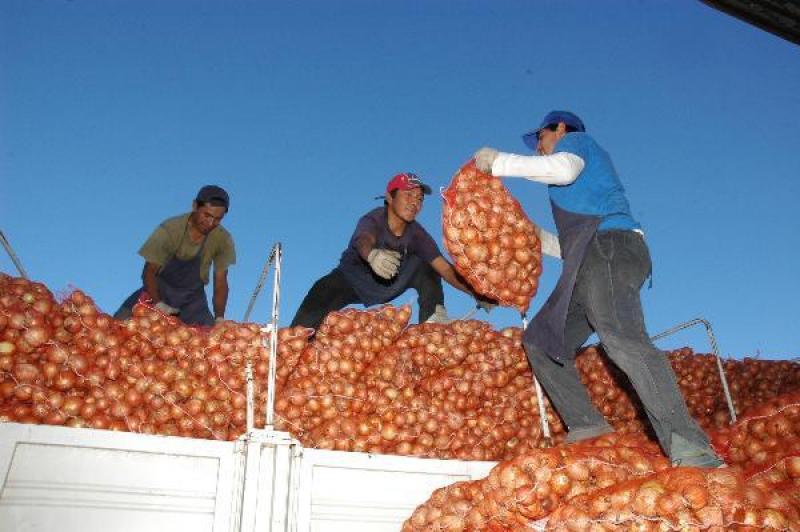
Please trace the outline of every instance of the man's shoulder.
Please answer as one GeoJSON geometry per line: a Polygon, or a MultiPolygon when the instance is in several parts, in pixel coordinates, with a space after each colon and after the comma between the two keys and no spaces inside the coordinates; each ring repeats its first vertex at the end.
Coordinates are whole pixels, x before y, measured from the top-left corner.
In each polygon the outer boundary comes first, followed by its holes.
{"type": "Polygon", "coordinates": [[[362,220],[366,218],[379,220],[382,219],[385,214],[385,207],[381,206],[382,207],[377,207],[370,210],[361,217],[362,220]]]}
{"type": "Polygon", "coordinates": [[[219,225],[211,232],[209,236],[219,243],[224,245],[233,244],[233,238],[231,233],[225,228],[221,225],[219,225]]]}
{"type": "Polygon", "coordinates": [[[561,148],[563,146],[586,146],[595,145],[596,143],[595,139],[589,134],[585,132],[576,132],[568,132],[557,144],[557,148],[561,148]]]}
{"type": "Polygon", "coordinates": [[[161,222],[158,227],[162,228],[171,234],[180,233],[184,231],[190,215],[190,213],[185,213],[170,217],[161,222]]]}

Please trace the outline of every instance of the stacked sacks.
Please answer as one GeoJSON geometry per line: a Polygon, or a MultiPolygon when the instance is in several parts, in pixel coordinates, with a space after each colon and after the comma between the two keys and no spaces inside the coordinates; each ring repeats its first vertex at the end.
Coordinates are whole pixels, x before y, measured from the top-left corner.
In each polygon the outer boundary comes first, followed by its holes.
{"type": "Polygon", "coordinates": [[[712,433],[712,442],[728,463],[743,468],[747,474],[752,474],[765,470],[782,459],[787,457],[800,455],[800,392],[779,396],[766,402],[760,406],[745,412],[736,424],[712,433]]]}
{"type": "Polygon", "coordinates": [[[516,307],[524,314],[527,310],[531,299],[536,292],[541,271],[541,245],[536,227],[527,217],[519,204],[505,187],[499,178],[481,173],[471,162],[460,169],[444,192],[443,221],[444,244],[454,260],[456,269],[478,293],[495,300],[504,306],[516,307]]]}
{"type": "MultiPolygon", "coordinates": [[[[137,305],[130,320],[119,322],[98,310],[91,299],[77,289],[58,303],[43,285],[2,275],[0,279],[0,374],[0,414],[3,420],[202,438],[234,439],[245,431],[246,406],[244,365],[249,360],[254,365],[257,395],[257,410],[263,411],[269,357],[258,325],[227,322],[208,330],[189,327],[146,306],[137,305]]],[[[279,331],[278,374],[286,374],[285,366],[296,363],[308,340],[309,329],[295,328],[279,331]]]]}
{"type": "Polygon", "coordinates": [[[532,450],[496,466],[485,479],[459,483],[437,490],[427,502],[416,509],[403,526],[404,532],[428,530],[519,530],[546,516],[562,504],[581,494],[595,491],[623,481],[660,471],[668,467],[668,462],[653,444],[640,436],[606,435],[586,443],[541,450],[532,450]]]}
{"type": "Polygon", "coordinates": [[[795,522],[800,522],[800,454],[783,458],[763,471],[751,476],[748,480],[748,497],[760,504],[779,511],[795,522]],[[757,490],[749,490],[752,485],[757,490]],[[764,495],[760,499],[759,495],[764,495]]]}
{"type": "Polygon", "coordinates": [[[783,531],[800,529],[800,525],[781,512],[758,503],[758,498],[765,496],[755,486],[745,490],[745,481],[740,471],[726,469],[672,468],[651,475],[616,484],[608,488],[579,496],[562,506],[549,517],[545,531],[613,531],[623,529],[646,530],[762,530],[783,531]]]}
{"type": "Polygon", "coordinates": [[[375,397],[368,395],[368,382],[365,378],[366,371],[377,357],[388,350],[409,320],[411,312],[408,306],[400,308],[386,306],[374,310],[366,311],[346,310],[329,314],[316,334],[315,340],[303,353],[293,373],[288,377],[285,392],[276,403],[276,411],[280,418],[277,427],[292,431],[305,445],[327,449],[350,450],[357,449],[379,451],[381,440],[375,437],[375,426],[363,426],[364,418],[374,407],[375,397]],[[369,442],[367,435],[374,435],[369,442]]]}

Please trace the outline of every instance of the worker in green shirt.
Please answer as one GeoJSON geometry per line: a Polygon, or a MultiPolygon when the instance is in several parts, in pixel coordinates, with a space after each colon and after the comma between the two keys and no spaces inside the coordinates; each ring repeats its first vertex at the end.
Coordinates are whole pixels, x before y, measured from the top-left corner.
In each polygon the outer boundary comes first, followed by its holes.
{"type": "Polygon", "coordinates": [[[209,326],[224,319],[228,296],[227,270],[229,266],[235,263],[235,250],[232,236],[220,224],[229,209],[229,197],[226,191],[219,186],[209,185],[201,188],[193,202],[191,212],[170,218],[159,225],[139,250],[139,254],[145,261],[142,277],[143,285],[127,298],[113,317],[117,319],[128,319],[132,314],[132,309],[142,292],[146,292],[156,309],[166,314],[175,316],[186,324],[209,326]],[[214,266],[213,317],[209,309],[204,288],[208,283],[212,261],[214,266]]]}

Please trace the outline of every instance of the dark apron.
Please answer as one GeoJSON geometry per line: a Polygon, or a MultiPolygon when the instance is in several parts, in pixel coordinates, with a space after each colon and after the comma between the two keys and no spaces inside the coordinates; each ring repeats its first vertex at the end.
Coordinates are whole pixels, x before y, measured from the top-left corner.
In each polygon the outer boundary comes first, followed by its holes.
{"type": "MultiPolygon", "coordinates": [[[[179,310],[178,318],[186,324],[210,326],[214,324],[214,320],[209,310],[201,274],[201,259],[206,241],[205,237],[199,249],[193,258],[186,260],[178,259],[174,253],[157,275],[161,300],[165,303],[179,310]]],[[[141,287],[126,299],[122,306],[128,308],[132,308],[145,288],[141,287]]],[[[179,250],[182,240],[178,247],[179,250]]]]}
{"type": "Polygon", "coordinates": [[[523,336],[523,345],[527,351],[531,349],[538,349],[553,359],[560,362],[565,353],[565,329],[567,315],[578,273],[589,245],[596,232],[602,218],[598,216],[577,214],[560,208],[551,199],[551,206],[559,238],[563,262],[562,273],[553,291],[543,306],[527,327],[523,336]]]}
{"type": "Polygon", "coordinates": [[[368,268],[354,269],[340,269],[350,285],[358,296],[360,302],[366,306],[386,303],[394,299],[408,289],[417,270],[425,264],[418,256],[411,254],[404,254],[397,276],[389,280],[380,278],[368,268]]]}

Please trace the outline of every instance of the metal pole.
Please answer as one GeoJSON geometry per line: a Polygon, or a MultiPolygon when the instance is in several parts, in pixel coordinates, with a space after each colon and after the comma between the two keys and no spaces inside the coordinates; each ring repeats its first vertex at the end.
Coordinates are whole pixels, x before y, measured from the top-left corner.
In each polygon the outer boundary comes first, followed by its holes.
{"type": "MultiPolygon", "coordinates": [[[[551,445],[551,434],[544,401],[544,395],[540,384],[534,372],[532,372],[535,389],[537,398],[542,434],[545,439],[548,446],[551,445]]],[[[523,332],[527,327],[528,323],[525,314],[521,315],[523,332]]]]}
{"type": "Polygon", "coordinates": [[[279,241],[274,247],[274,257],[275,267],[273,291],[272,316],[270,343],[270,358],[267,395],[266,424],[265,428],[273,431],[274,419],[275,386],[276,378],[278,331],[279,308],[280,300],[280,285],[282,254],[282,247],[279,241]]]}
{"type": "Polygon", "coordinates": [[[247,308],[244,316],[243,321],[247,322],[254,307],[256,300],[266,281],[271,264],[273,263],[276,251],[280,244],[276,243],[272,248],[259,277],[247,308]]]}
{"type": "Polygon", "coordinates": [[[29,279],[19,259],[13,250],[9,242],[1,230],[0,232],[0,241],[5,249],[9,255],[13,263],[17,269],[22,278],[29,279]]]}
{"type": "Polygon", "coordinates": [[[248,359],[246,367],[246,392],[247,406],[246,415],[247,433],[251,433],[254,428],[254,381],[253,376],[252,361],[248,359]]]}
{"type": "Polygon", "coordinates": [[[652,342],[673,334],[681,330],[700,324],[704,325],[711,345],[711,348],[716,360],[724,394],[727,404],[732,423],[736,422],[737,416],[720,355],[719,350],[710,322],[702,318],[696,318],[687,322],[675,326],[663,332],[651,337],[652,342]]]}

